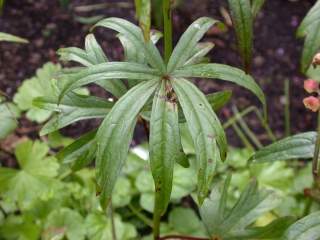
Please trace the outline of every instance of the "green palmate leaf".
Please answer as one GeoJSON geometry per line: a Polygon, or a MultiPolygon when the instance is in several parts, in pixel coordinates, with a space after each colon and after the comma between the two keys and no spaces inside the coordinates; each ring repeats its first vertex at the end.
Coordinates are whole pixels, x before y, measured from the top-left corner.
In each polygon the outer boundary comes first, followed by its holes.
{"type": "MultiPolygon", "coordinates": [[[[112,230],[112,223],[111,219],[107,217],[104,213],[96,212],[98,213],[92,213],[88,215],[85,221],[86,228],[88,229],[87,235],[90,240],[92,240],[113,239],[112,230]]],[[[136,230],[132,224],[126,223],[121,220],[120,216],[116,215],[114,219],[115,229],[117,238],[123,240],[129,240],[134,239],[138,235],[137,234],[136,230]]]]}
{"type": "MultiPolygon", "coordinates": [[[[232,239],[263,239],[263,231],[257,231],[257,228],[252,228],[248,227],[258,219],[259,217],[273,209],[280,203],[280,198],[273,191],[267,190],[258,190],[258,186],[256,181],[253,181],[247,186],[234,206],[230,211],[227,210],[226,205],[228,188],[230,183],[230,176],[228,176],[224,183],[219,185],[216,185],[212,191],[210,198],[206,199],[200,210],[200,213],[208,232],[212,238],[231,240],[232,239]]],[[[266,235],[273,231],[269,228],[272,226],[277,229],[279,225],[274,224],[264,228],[264,232],[266,235]]],[[[283,224],[286,226],[289,224],[283,224]]]]}
{"type": "Polygon", "coordinates": [[[302,37],[306,35],[312,29],[308,29],[314,24],[315,24],[320,21],[320,1],[318,0],[308,13],[306,17],[304,18],[297,31],[297,35],[298,37],[302,37]]]}
{"type": "Polygon", "coordinates": [[[99,118],[104,118],[110,110],[114,104],[114,103],[105,100],[97,97],[80,95],[70,92],[58,103],[58,99],[53,97],[45,97],[37,98],[33,101],[33,105],[51,112],[57,112],[57,115],[52,118],[43,128],[40,133],[40,135],[45,135],[55,131],[71,124],[78,121],[86,119],[99,118]]]}
{"type": "Polygon", "coordinates": [[[22,208],[26,207],[35,199],[44,197],[48,194],[53,191],[57,183],[53,178],[58,174],[59,165],[54,157],[47,156],[49,149],[45,143],[26,141],[17,146],[15,150],[15,155],[21,169],[0,168],[0,191],[7,200],[18,202],[22,208]]]}
{"type": "Polygon", "coordinates": [[[207,236],[206,231],[203,224],[200,220],[196,213],[192,209],[188,208],[177,207],[172,210],[169,214],[169,220],[168,218],[169,225],[173,230],[174,233],[200,237],[201,236],[205,237],[207,236]]]}
{"type": "Polygon", "coordinates": [[[239,235],[232,238],[230,238],[230,240],[243,239],[243,240],[254,239],[254,240],[261,239],[273,239],[277,240],[282,239],[282,237],[287,228],[294,222],[294,218],[292,217],[280,217],[269,224],[263,227],[254,227],[247,229],[241,233],[239,231],[239,235]]]}
{"type": "Polygon", "coordinates": [[[214,44],[209,42],[204,42],[206,43],[198,43],[192,53],[190,59],[189,59],[185,62],[184,66],[201,63],[205,58],[204,57],[211,51],[214,46],[214,44]]]}
{"type": "Polygon", "coordinates": [[[282,239],[287,240],[314,240],[319,239],[320,233],[320,212],[318,211],[317,211],[301,219],[295,223],[291,226],[289,228],[284,235],[282,239]]]}
{"type": "Polygon", "coordinates": [[[35,98],[43,96],[51,96],[56,94],[56,90],[54,86],[55,82],[53,79],[55,76],[61,69],[60,65],[56,65],[51,62],[44,64],[42,68],[38,69],[36,73],[36,76],[30,79],[25,80],[18,90],[14,97],[14,101],[17,105],[22,111],[27,111],[26,115],[28,119],[39,122],[44,122],[50,117],[51,113],[50,111],[44,110],[34,106],[32,103],[35,98]]]}
{"type": "Polygon", "coordinates": [[[112,204],[113,208],[124,207],[130,203],[132,195],[132,188],[131,183],[129,179],[125,177],[119,177],[115,185],[114,192],[112,196],[112,204]]]}
{"type": "Polygon", "coordinates": [[[73,90],[79,87],[87,84],[104,80],[113,79],[132,79],[149,80],[154,78],[159,75],[158,71],[141,64],[124,62],[110,62],[106,63],[103,63],[96,65],[91,66],[85,69],[81,70],[77,73],[66,74],[62,76],[59,82],[62,85],[61,88],[60,98],[68,92],[73,90]]]}
{"type": "Polygon", "coordinates": [[[308,28],[308,32],[305,39],[301,61],[301,70],[304,74],[307,71],[312,62],[314,56],[320,48],[320,20],[317,21],[317,22],[313,24],[308,28]]]}
{"type": "Polygon", "coordinates": [[[174,49],[167,66],[167,72],[171,73],[176,69],[178,69],[184,65],[194,54],[194,49],[196,48],[197,44],[208,30],[215,24],[219,22],[208,17],[199,18],[199,19],[192,23],[182,36],[174,49]]]}
{"type": "Polygon", "coordinates": [[[105,208],[109,201],[114,185],[127,156],[130,143],[132,138],[134,127],[136,123],[137,116],[143,106],[154,92],[158,85],[158,79],[140,83],[130,90],[117,102],[105,119],[99,129],[96,138],[98,150],[96,159],[97,163],[97,178],[99,186],[102,190],[101,203],[105,208]]]}
{"type": "Polygon", "coordinates": [[[2,41],[11,42],[22,43],[26,43],[30,42],[28,40],[17,36],[2,32],[0,32],[0,42],[2,41]]]}
{"type": "Polygon", "coordinates": [[[43,240],[61,239],[76,240],[81,240],[85,239],[85,234],[86,234],[84,226],[84,220],[82,216],[77,212],[73,210],[66,208],[60,208],[50,213],[50,214],[46,220],[44,228],[43,236],[43,240]]]}
{"type": "Polygon", "coordinates": [[[303,158],[311,158],[314,153],[314,147],[317,135],[316,132],[307,132],[305,133],[299,134],[283,139],[263,148],[258,151],[252,156],[250,160],[254,162],[267,162],[272,161],[287,160],[303,158]]]}
{"type": "Polygon", "coordinates": [[[60,162],[64,164],[68,164],[72,165],[72,169],[76,171],[86,166],[93,160],[95,155],[96,145],[94,139],[96,135],[96,129],[85,134],[66,147],[57,154],[56,157],[60,162]]]}
{"type": "Polygon", "coordinates": [[[227,145],[224,131],[217,117],[205,97],[203,93],[198,90],[192,83],[184,79],[173,79],[173,88],[178,97],[179,102],[185,115],[189,130],[193,139],[196,151],[198,168],[198,195],[199,201],[201,204],[207,194],[213,177],[216,164],[220,156],[223,161],[226,157],[227,145]]]}
{"type": "Polygon", "coordinates": [[[165,212],[170,199],[172,187],[173,171],[175,162],[177,161],[177,157],[183,152],[180,140],[178,116],[178,105],[174,102],[170,102],[167,95],[169,94],[166,90],[169,86],[166,84],[170,85],[166,81],[162,81],[161,87],[156,93],[153,102],[150,124],[150,161],[152,173],[154,179],[156,192],[155,201],[155,215],[159,217],[165,212]]]}
{"type": "Polygon", "coordinates": [[[253,18],[251,9],[250,0],[228,0],[231,13],[232,19],[236,34],[238,42],[238,46],[240,54],[243,59],[246,71],[248,71],[250,67],[252,55],[253,37],[253,18]]]}
{"type": "Polygon", "coordinates": [[[158,50],[153,43],[149,40],[146,44],[144,40],[143,34],[140,28],[133,24],[125,20],[118,18],[107,18],[97,23],[95,26],[96,27],[100,26],[115,30],[126,37],[127,39],[131,41],[134,46],[141,51],[143,51],[147,61],[151,66],[163,72],[165,71],[165,66],[160,54],[158,50]]]}
{"type": "Polygon", "coordinates": [[[20,111],[17,107],[17,106],[11,103],[1,103],[0,106],[0,140],[3,139],[14,131],[18,125],[18,123],[17,119],[20,115],[20,111]]]}
{"type": "Polygon", "coordinates": [[[151,0],[135,0],[136,10],[137,16],[139,20],[139,24],[142,30],[144,35],[145,41],[149,41],[150,39],[150,35],[151,17],[151,0]]]}
{"type": "Polygon", "coordinates": [[[255,18],[263,6],[266,0],[251,0],[251,9],[253,18],[255,18]]]}
{"type": "Polygon", "coordinates": [[[70,144],[74,141],[72,138],[62,135],[59,131],[57,131],[50,133],[48,136],[48,143],[49,147],[54,148],[64,147],[70,144]]]}
{"type": "MultiPolygon", "coordinates": [[[[96,40],[93,34],[87,34],[85,42],[85,51],[81,49],[73,47],[67,48],[63,48],[58,50],[58,54],[60,55],[61,60],[66,61],[74,61],[79,63],[87,67],[98,64],[108,62],[108,59],[104,53],[101,47],[96,40]]],[[[115,79],[103,79],[96,82],[96,83],[115,96],[118,97],[122,96],[126,91],[126,87],[123,82],[115,79]]]]}
{"type": "MultiPolygon", "coordinates": [[[[196,180],[195,172],[190,168],[184,168],[177,164],[175,164],[174,168],[172,189],[171,198],[172,202],[178,202],[184,197],[189,195],[195,190],[196,180]]],[[[135,179],[135,185],[138,190],[141,194],[140,200],[140,204],[142,208],[152,213],[154,212],[154,202],[155,188],[153,182],[153,178],[151,172],[145,169],[148,167],[143,164],[146,161],[142,160],[142,162],[138,169],[135,170],[136,174],[134,175],[135,179]]]]}
{"type": "Polygon", "coordinates": [[[0,235],[2,239],[15,240],[15,239],[20,240],[38,240],[40,236],[40,226],[34,223],[32,218],[31,219],[26,216],[20,216],[10,215],[10,216],[6,218],[4,222],[0,224],[0,235]]]}
{"type": "Polygon", "coordinates": [[[263,105],[266,106],[266,102],[265,97],[263,92],[251,76],[246,74],[241,70],[236,68],[221,64],[195,64],[197,65],[187,66],[175,71],[172,76],[181,77],[193,77],[210,78],[214,78],[232,82],[245,88],[246,88],[256,95],[263,105]]]}

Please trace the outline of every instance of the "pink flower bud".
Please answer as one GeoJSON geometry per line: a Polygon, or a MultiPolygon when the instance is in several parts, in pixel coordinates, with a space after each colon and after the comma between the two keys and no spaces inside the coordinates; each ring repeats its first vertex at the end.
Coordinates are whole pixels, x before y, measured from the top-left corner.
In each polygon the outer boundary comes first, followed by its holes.
{"type": "Polygon", "coordinates": [[[311,97],[304,98],[303,101],[304,104],[306,108],[312,110],[310,111],[317,112],[319,110],[320,106],[320,100],[317,98],[313,96],[309,96],[311,97]]]}
{"type": "Polygon", "coordinates": [[[313,93],[318,91],[319,89],[319,83],[316,81],[312,79],[307,79],[309,80],[305,80],[304,83],[304,89],[309,93],[313,93]]]}

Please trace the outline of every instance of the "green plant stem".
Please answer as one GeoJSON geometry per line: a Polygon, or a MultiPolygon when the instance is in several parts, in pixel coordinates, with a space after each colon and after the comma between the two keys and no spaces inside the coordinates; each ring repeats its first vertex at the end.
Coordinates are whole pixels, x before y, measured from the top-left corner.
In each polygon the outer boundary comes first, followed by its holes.
{"type": "MultiPolygon", "coordinates": [[[[254,106],[251,106],[247,108],[240,112],[238,117],[243,117],[251,113],[252,112],[254,112],[258,118],[260,122],[266,131],[271,141],[272,140],[274,143],[276,140],[276,138],[270,127],[260,112],[259,109],[254,106]]],[[[233,124],[237,122],[237,117],[235,116],[231,118],[224,124],[223,125],[224,129],[226,129],[233,125],[233,124]]]]}
{"type": "Polygon", "coordinates": [[[148,226],[151,228],[153,228],[152,220],[147,217],[138,210],[131,204],[128,205],[129,208],[132,212],[134,214],[143,222],[148,226]]]}
{"type": "Polygon", "coordinates": [[[111,220],[112,232],[112,236],[113,240],[117,240],[116,232],[116,228],[114,218],[114,212],[113,207],[112,200],[111,198],[110,205],[110,216],[111,220]]]}
{"type": "Polygon", "coordinates": [[[312,164],[312,171],[315,184],[315,186],[318,188],[320,186],[319,175],[319,170],[318,163],[320,148],[320,110],[318,113],[318,117],[317,122],[318,120],[317,129],[317,136],[314,153],[312,164]]]}
{"type": "Polygon", "coordinates": [[[265,129],[267,134],[268,134],[269,137],[272,142],[276,142],[277,140],[277,138],[275,136],[268,123],[265,119],[261,114],[259,110],[257,108],[255,112],[258,117],[259,118],[262,125],[265,129]]]}
{"type": "Polygon", "coordinates": [[[141,0],[134,0],[135,3],[136,15],[137,20],[139,18],[141,13],[140,14],[141,6],[141,0]]]}
{"type": "Polygon", "coordinates": [[[162,7],[163,14],[164,32],[164,58],[166,63],[168,63],[170,57],[172,52],[173,47],[172,44],[172,16],[171,1],[169,0],[163,0],[162,7]]]}
{"type": "Polygon", "coordinates": [[[313,202],[311,197],[309,197],[306,201],[306,205],[304,209],[303,216],[301,217],[303,217],[307,216],[310,212],[311,206],[312,206],[312,202],[313,202]]]}
{"type": "Polygon", "coordinates": [[[262,148],[262,144],[261,143],[255,135],[250,129],[246,123],[240,115],[239,111],[236,106],[233,106],[232,108],[233,112],[241,127],[245,133],[258,148],[262,148]]]}
{"type": "Polygon", "coordinates": [[[73,171],[69,169],[67,170],[61,174],[58,178],[60,180],[62,180],[66,178],[72,174],[73,172],[73,171]]]}
{"type": "Polygon", "coordinates": [[[291,129],[290,120],[290,82],[287,78],[285,81],[284,89],[285,97],[285,135],[286,137],[290,136],[291,129]]]}
{"type": "MultiPolygon", "coordinates": [[[[161,215],[157,214],[159,213],[154,212],[153,217],[153,234],[154,240],[162,239],[158,236],[160,236],[160,227],[161,219],[161,215]]],[[[155,204],[155,211],[157,206],[155,204]]]]}
{"type": "Polygon", "coordinates": [[[249,141],[245,135],[235,122],[232,125],[233,128],[236,133],[239,137],[243,143],[245,147],[253,151],[254,149],[254,148],[249,141]]]}

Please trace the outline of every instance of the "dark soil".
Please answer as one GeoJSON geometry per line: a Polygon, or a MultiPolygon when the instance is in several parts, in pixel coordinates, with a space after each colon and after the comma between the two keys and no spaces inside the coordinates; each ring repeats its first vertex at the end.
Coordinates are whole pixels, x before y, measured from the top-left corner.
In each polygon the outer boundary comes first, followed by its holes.
{"type": "MultiPolygon", "coordinates": [[[[103,2],[116,3],[106,8],[86,15],[92,15],[103,14],[107,17],[113,16],[122,17],[134,21],[133,1],[126,1],[131,7],[120,8],[115,5],[121,1],[100,1],[78,0],[72,1],[69,10],[59,6],[59,1],[39,0],[8,0],[0,20],[0,31],[9,33],[30,39],[30,44],[25,45],[0,43],[0,89],[12,98],[17,88],[24,79],[31,77],[42,64],[48,61],[58,62],[55,52],[58,48],[69,46],[83,47],[85,36],[88,32],[89,26],[76,22],[72,9],[76,6],[103,2]]],[[[306,0],[295,1],[283,0],[267,0],[262,12],[258,15],[255,26],[255,47],[252,74],[263,88],[268,100],[268,109],[270,125],[279,137],[283,136],[284,128],[284,80],[289,79],[291,86],[291,117],[292,132],[301,132],[315,129],[315,115],[306,110],[301,102],[305,95],[303,88],[303,81],[305,77],[299,73],[299,62],[303,41],[295,39],[295,30],[314,2],[306,0]]],[[[183,5],[174,12],[175,41],[189,24],[200,16],[209,16],[224,21],[221,12],[222,7],[227,8],[227,0],[205,0],[197,1],[185,0],[183,5]]],[[[234,66],[241,67],[241,62],[236,50],[236,44],[233,30],[229,27],[228,32],[222,34],[211,30],[204,40],[214,42],[216,46],[210,55],[212,62],[225,63],[234,66]]],[[[220,81],[200,80],[196,82],[204,91],[209,92],[225,89],[232,89],[234,93],[232,103],[243,109],[252,104],[261,107],[255,97],[244,89],[220,81]]],[[[114,33],[99,29],[96,36],[111,59],[121,59],[122,49],[114,33]]],[[[96,121],[88,121],[69,128],[64,131],[67,135],[78,136],[97,125],[96,121]]],[[[262,141],[265,139],[265,134],[256,118],[250,115],[246,120],[262,141]]],[[[232,115],[230,104],[220,114],[223,121],[232,115]]],[[[229,134],[229,141],[236,145],[242,145],[231,130],[229,134]]],[[[22,119],[21,128],[33,129],[34,124],[22,119]]],[[[31,137],[36,137],[36,131],[26,132],[31,137]]],[[[93,87],[93,92],[99,95],[104,93],[93,87]]],[[[142,127],[138,132],[138,136],[142,135],[142,127]]]]}

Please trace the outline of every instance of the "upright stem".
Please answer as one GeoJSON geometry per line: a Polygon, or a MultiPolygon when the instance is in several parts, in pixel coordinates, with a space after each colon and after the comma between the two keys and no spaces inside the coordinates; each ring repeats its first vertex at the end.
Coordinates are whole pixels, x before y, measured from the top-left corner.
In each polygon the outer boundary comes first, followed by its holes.
{"type": "Polygon", "coordinates": [[[318,120],[317,129],[317,137],[316,141],[315,148],[312,165],[312,169],[314,180],[316,187],[319,187],[320,183],[319,180],[319,168],[318,163],[320,148],[320,110],[318,113],[318,117],[317,122],[318,120]]]}
{"type": "MultiPolygon", "coordinates": [[[[161,216],[157,211],[156,209],[155,209],[153,217],[153,234],[154,240],[156,240],[160,239],[160,230],[161,216]]],[[[157,207],[155,204],[155,208],[157,207]]]]}
{"type": "Polygon", "coordinates": [[[284,90],[285,94],[285,135],[286,137],[290,136],[291,129],[290,122],[290,83],[289,79],[286,79],[285,82],[284,90]]]}
{"type": "Polygon", "coordinates": [[[111,220],[112,234],[112,238],[113,240],[117,240],[116,232],[116,228],[115,224],[114,215],[112,201],[111,199],[110,204],[110,214],[111,220]]]}
{"type": "MultiPolygon", "coordinates": [[[[171,0],[163,0],[162,3],[163,18],[164,32],[164,55],[165,63],[168,63],[172,52],[173,47],[172,44],[172,17],[171,0]]],[[[161,214],[159,214],[159,213],[156,208],[157,208],[156,203],[155,205],[155,209],[153,219],[153,234],[154,240],[158,240],[160,235],[160,230],[161,214]]],[[[156,200],[155,203],[157,202],[156,200]]]]}
{"type": "Polygon", "coordinates": [[[172,46],[172,16],[171,1],[169,0],[163,0],[163,5],[162,3],[163,10],[164,30],[164,58],[166,63],[168,63],[170,57],[172,52],[173,47],[172,46]]]}
{"type": "Polygon", "coordinates": [[[262,145],[260,141],[259,140],[250,129],[246,123],[243,119],[239,112],[239,111],[236,106],[233,106],[232,109],[233,112],[240,125],[243,130],[251,140],[258,148],[262,148],[262,145]]]}

